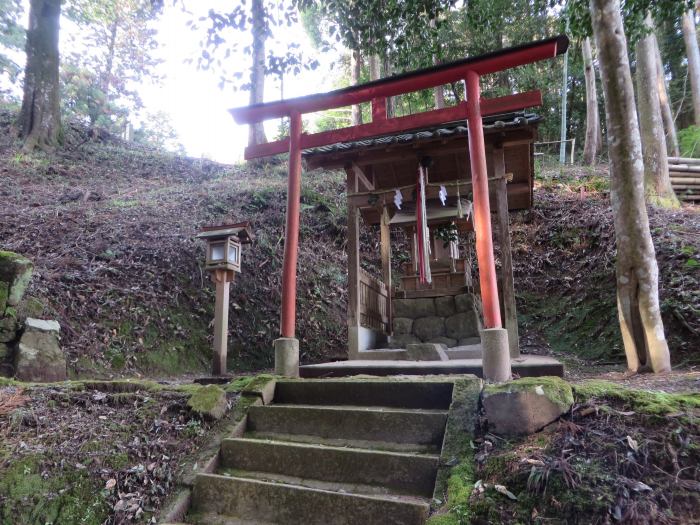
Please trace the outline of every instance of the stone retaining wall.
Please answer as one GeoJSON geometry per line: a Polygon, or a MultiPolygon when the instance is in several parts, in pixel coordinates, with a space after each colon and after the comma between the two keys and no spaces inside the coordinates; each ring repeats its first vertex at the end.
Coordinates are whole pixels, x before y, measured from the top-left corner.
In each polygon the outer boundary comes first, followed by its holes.
{"type": "Polygon", "coordinates": [[[476,344],[480,342],[479,332],[481,328],[479,299],[471,293],[433,298],[401,299],[394,299],[392,304],[394,309],[393,328],[394,334],[390,339],[389,348],[406,348],[407,344],[426,342],[445,344],[449,348],[460,346],[476,344]]]}

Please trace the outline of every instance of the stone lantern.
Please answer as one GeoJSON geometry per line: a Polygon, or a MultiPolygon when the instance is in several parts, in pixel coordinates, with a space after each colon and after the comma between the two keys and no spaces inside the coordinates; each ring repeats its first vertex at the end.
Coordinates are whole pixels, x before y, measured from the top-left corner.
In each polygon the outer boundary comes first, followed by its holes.
{"type": "Polygon", "coordinates": [[[226,362],[227,358],[229,286],[234,279],[235,273],[241,273],[242,245],[251,243],[253,238],[248,221],[239,223],[204,227],[197,237],[203,239],[207,242],[205,267],[216,286],[216,294],[214,328],[214,357],[212,371],[213,375],[222,375],[226,373],[226,362]]]}

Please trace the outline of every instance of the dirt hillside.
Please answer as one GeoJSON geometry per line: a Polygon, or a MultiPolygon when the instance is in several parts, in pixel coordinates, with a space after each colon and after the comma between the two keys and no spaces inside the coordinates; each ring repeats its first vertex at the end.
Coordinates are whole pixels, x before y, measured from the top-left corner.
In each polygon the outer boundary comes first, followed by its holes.
{"type": "MultiPolygon", "coordinates": [[[[11,134],[12,114],[0,112],[0,249],[20,252],[35,261],[35,275],[29,291],[33,314],[59,320],[72,374],[86,376],[110,376],[142,374],[158,377],[200,373],[208,368],[214,290],[203,271],[204,247],[194,236],[203,225],[229,220],[251,220],[257,241],[244,250],[243,272],[231,289],[230,368],[237,371],[266,368],[272,365],[271,341],[277,336],[287,168],[281,161],[254,167],[245,165],[227,166],[203,160],[184,158],[110,138],[95,141],[79,126],[69,126],[65,147],[51,155],[24,155],[11,134]]],[[[578,357],[586,363],[622,363],[624,358],[618,331],[614,291],[614,236],[605,167],[596,171],[580,169],[559,173],[539,172],[533,209],[512,215],[516,287],[524,351],[578,357]]],[[[343,175],[335,172],[311,172],[303,176],[299,274],[298,333],[305,363],[343,356],[346,338],[346,213],[343,175]]],[[[660,265],[662,309],[675,363],[697,364],[700,339],[700,240],[700,215],[688,205],[680,210],[650,210],[651,222],[660,265]]],[[[377,263],[378,236],[366,233],[363,257],[369,267],[377,263]]],[[[397,261],[403,248],[397,235],[397,261]]]]}

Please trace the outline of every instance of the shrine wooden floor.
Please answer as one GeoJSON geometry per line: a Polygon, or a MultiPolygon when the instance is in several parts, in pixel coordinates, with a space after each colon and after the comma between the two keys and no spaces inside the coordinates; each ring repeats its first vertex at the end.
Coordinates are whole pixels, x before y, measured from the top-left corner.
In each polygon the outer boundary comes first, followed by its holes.
{"type": "MultiPolygon", "coordinates": [[[[392,360],[350,360],[300,366],[300,376],[304,378],[342,377],[365,374],[376,376],[411,375],[473,374],[482,377],[482,359],[452,359],[448,361],[414,361],[392,360]]],[[[511,361],[513,376],[524,377],[551,376],[563,377],[564,372],[564,365],[556,359],[548,356],[524,355],[511,361]]]]}

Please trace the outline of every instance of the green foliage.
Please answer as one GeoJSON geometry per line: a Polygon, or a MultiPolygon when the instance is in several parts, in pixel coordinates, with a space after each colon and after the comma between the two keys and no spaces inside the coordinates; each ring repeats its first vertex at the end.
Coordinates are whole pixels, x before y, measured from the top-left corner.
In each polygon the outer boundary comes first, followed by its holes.
{"type": "Polygon", "coordinates": [[[143,143],[174,152],[180,155],[185,155],[185,148],[179,141],[178,135],[172,124],[170,116],[165,111],[156,111],[154,112],[148,112],[142,122],[140,128],[134,130],[133,140],[138,143],[143,143]]]}
{"type": "MultiPolygon", "coordinates": [[[[15,51],[23,49],[26,37],[26,33],[24,29],[18,22],[19,18],[23,11],[21,0],[0,0],[0,76],[6,76],[10,81],[10,83],[15,83],[22,69],[21,65],[17,63],[1,51],[5,49],[15,51]]],[[[0,96],[4,95],[1,89],[0,90],[0,96]]]]}
{"type": "Polygon", "coordinates": [[[678,132],[678,138],[682,157],[700,158],[700,126],[693,125],[678,132]]]}
{"type": "Polygon", "coordinates": [[[65,99],[64,110],[68,115],[87,120],[91,126],[106,129],[118,135],[124,127],[129,113],[141,108],[142,104],[138,91],[133,85],[147,79],[156,80],[155,67],[160,61],[153,52],[156,47],[156,32],[150,23],[159,13],[160,3],[147,0],[71,0],[64,11],[65,15],[78,24],[81,30],[79,41],[68,47],[76,51],[63,53],[61,77],[63,95],[65,99]],[[83,52],[86,47],[92,49],[91,53],[83,52]]]}

